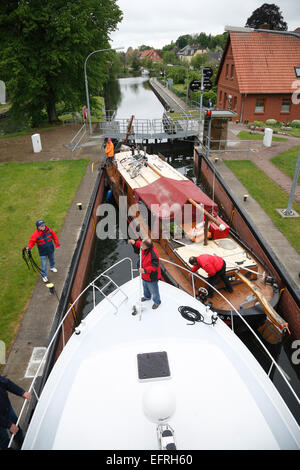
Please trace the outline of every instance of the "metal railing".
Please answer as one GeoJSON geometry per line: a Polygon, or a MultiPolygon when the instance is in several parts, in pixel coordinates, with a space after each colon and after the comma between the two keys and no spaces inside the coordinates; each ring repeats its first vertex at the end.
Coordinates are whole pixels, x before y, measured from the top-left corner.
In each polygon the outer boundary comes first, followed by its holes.
{"type": "Polygon", "coordinates": [[[71,141],[69,145],[72,151],[72,159],[74,158],[74,154],[77,148],[78,148],[82,141],[87,135],[87,125],[85,122],[83,125],[75,135],[71,141]]]}
{"type": "Polygon", "coordinates": [[[201,144],[205,152],[205,154],[209,156],[211,153],[218,154],[236,152],[241,153],[245,152],[245,159],[250,159],[251,147],[253,144],[253,140],[220,140],[212,139],[208,136],[206,136],[202,139],[205,140],[201,144]]]}
{"type": "MultiPolygon", "coordinates": [[[[183,116],[177,119],[168,118],[156,119],[151,120],[143,119],[134,119],[131,129],[129,137],[139,139],[161,139],[180,138],[199,135],[200,129],[200,123],[199,119],[191,119],[183,115],[183,116]]],[[[97,128],[103,137],[109,137],[119,139],[124,139],[127,135],[129,123],[129,119],[114,119],[116,120],[99,122],[97,128]]]]}
{"type": "MultiPolygon", "coordinates": [[[[109,267],[98,276],[81,292],[70,306],[60,322],[51,339],[35,374],[28,391],[34,394],[37,403],[40,399],[35,388],[35,384],[38,378],[41,374],[41,370],[45,363],[48,354],[56,339],[61,333],[62,341],[62,351],[66,345],[65,338],[64,323],[70,313],[83,295],[92,287],[93,308],[97,306],[96,297],[96,292],[98,292],[113,306],[116,314],[119,307],[128,297],[118,284],[109,277],[107,273],[122,263],[129,262],[130,272],[130,280],[134,278],[133,273],[139,269],[133,267],[133,262],[131,258],[126,257],[109,267]],[[112,300],[112,296],[117,292],[121,292],[125,299],[117,306],[112,300]],[[107,295],[103,291],[112,283],[117,289],[107,295]],[[101,288],[95,284],[102,278],[108,279],[108,282],[101,288]]],[[[212,285],[202,277],[186,268],[166,259],[160,258],[161,262],[170,264],[188,273],[191,277],[192,281],[193,297],[196,298],[195,277],[199,279],[212,289],[229,305],[231,312],[231,327],[234,333],[233,311],[237,315],[247,328],[254,336],[267,355],[271,362],[267,375],[270,379],[271,370],[275,367],[283,379],[285,383],[300,407],[300,400],[296,393],[286,378],[284,373],[274,359],[266,347],[252,328],[227,298],[212,285]]],[[[26,408],[29,405],[27,401],[24,401],[16,425],[18,426],[26,408]]],[[[80,334],[80,325],[74,329],[75,334],[80,334]]],[[[12,434],[8,447],[11,447],[14,437],[12,434]]]]}

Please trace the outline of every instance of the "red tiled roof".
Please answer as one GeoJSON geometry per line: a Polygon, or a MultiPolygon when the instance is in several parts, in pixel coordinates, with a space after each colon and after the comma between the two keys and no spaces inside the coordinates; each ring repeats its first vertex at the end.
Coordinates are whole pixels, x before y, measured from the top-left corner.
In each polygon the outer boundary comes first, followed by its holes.
{"type": "Polygon", "coordinates": [[[291,86],[296,79],[294,66],[300,66],[300,38],[292,35],[269,32],[230,32],[230,39],[239,88],[240,93],[292,93],[296,90],[291,86]]]}

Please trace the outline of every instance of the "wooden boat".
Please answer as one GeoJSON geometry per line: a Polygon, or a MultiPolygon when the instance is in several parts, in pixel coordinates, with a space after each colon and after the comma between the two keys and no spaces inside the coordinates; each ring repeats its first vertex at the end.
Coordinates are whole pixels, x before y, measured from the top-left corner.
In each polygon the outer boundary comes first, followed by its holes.
{"type": "MultiPolygon", "coordinates": [[[[227,223],[220,218],[218,205],[207,196],[200,188],[158,156],[132,150],[125,150],[115,155],[115,165],[106,169],[108,181],[117,204],[121,196],[127,196],[127,204],[130,209],[128,216],[131,226],[144,237],[151,236],[162,260],[165,279],[178,287],[195,296],[215,310],[226,323],[235,322],[235,316],[228,303],[235,307],[252,326],[259,327],[267,323],[275,326],[275,337],[269,342],[276,342],[280,340],[282,333],[288,331],[288,325],[274,310],[279,299],[278,285],[269,274],[262,260],[256,258],[243,242],[235,237],[227,223]],[[202,278],[192,276],[189,257],[210,254],[220,256],[226,261],[226,274],[233,286],[233,294],[227,293],[222,280],[215,286],[218,292],[212,299],[207,299],[207,273],[201,269],[197,272],[202,278]],[[172,262],[186,268],[183,274],[172,262]],[[181,217],[184,211],[190,217],[181,217]],[[132,207],[137,208],[133,212],[132,207]]],[[[243,328],[243,324],[236,318],[236,328],[243,328]]]]}

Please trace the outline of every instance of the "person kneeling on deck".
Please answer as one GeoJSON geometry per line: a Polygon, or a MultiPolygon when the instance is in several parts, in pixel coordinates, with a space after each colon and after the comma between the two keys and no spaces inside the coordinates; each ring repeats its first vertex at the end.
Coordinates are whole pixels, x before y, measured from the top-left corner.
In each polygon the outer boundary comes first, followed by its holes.
{"type": "Polygon", "coordinates": [[[114,145],[110,138],[108,138],[107,141],[106,148],[105,146],[105,151],[107,158],[107,162],[111,168],[113,166],[114,152],[114,145]]]}
{"type": "Polygon", "coordinates": [[[140,248],[142,249],[141,264],[139,271],[142,276],[144,297],[140,300],[145,301],[150,300],[152,296],[153,302],[152,309],[156,309],[161,303],[158,284],[158,280],[161,279],[161,273],[159,256],[156,249],[153,245],[152,239],[137,240],[129,239],[129,243],[133,245],[139,249],[140,248]]]}
{"type": "MultiPolygon", "coordinates": [[[[217,284],[219,278],[221,278],[226,286],[226,290],[231,293],[233,290],[229,280],[226,275],[226,264],[223,258],[215,255],[204,254],[197,257],[193,256],[189,258],[189,264],[193,265],[192,272],[196,272],[197,270],[201,268],[206,271],[209,276],[207,280],[213,286],[217,284]]],[[[214,293],[213,289],[208,285],[208,297],[212,297],[214,293]]]]}

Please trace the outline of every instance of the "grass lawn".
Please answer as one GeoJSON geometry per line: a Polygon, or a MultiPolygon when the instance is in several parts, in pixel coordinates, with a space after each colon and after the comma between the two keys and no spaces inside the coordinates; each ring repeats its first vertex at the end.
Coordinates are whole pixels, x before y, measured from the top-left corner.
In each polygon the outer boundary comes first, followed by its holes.
{"type": "MultiPolygon", "coordinates": [[[[300,146],[296,146],[286,151],[279,154],[271,159],[272,163],[275,165],[286,174],[293,180],[299,150],[300,146]]],[[[298,184],[300,184],[300,173],[298,179],[298,184]]]]}
{"type": "MultiPolygon", "coordinates": [[[[240,131],[236,136],[242,140],[263,140],[264,136],[264,134],[253,134],[247,131],[240,131]]],[[[286,141],[289,139],[282,137],[278,137],[273,134],[273,136],[272,140],[277,141],[286,141]]]]}
{"type": "MultiPolygon", "coordinates": [[[[42,162],[32,163],[0,163],[0,182],[1,186],[0,205],[1,246],[0,253],[0,304],[1,308],[0,321],[0,340],[4,341],[8,349],[14,337],[28,301],[38,278],[39,274],[29,271],[22,258],[22,249],[26,246],[31,235],[35,229],[35,221],[42,218],[58,235],[77,188],[86,170],[89,160],[78,160],[76,161],[42,162]]],[[[40,264],[38,250],[34,246],[32,253],[35,260],[40,264]]]]}
{"type": "MultiPolygon", "coordinates": [[[[289,241],[300,254],[300,218],[282,218],[275,208],[287,208],[289,196],[283,191],[269,178],[251,161],[225,161],[226,164],[247,189],[250,195],[256,200],[269,216],[275,225],[289,241]]],[[[293,205],[293,209],[300,213],[300,206],[294,202],[293,205]]]]}

